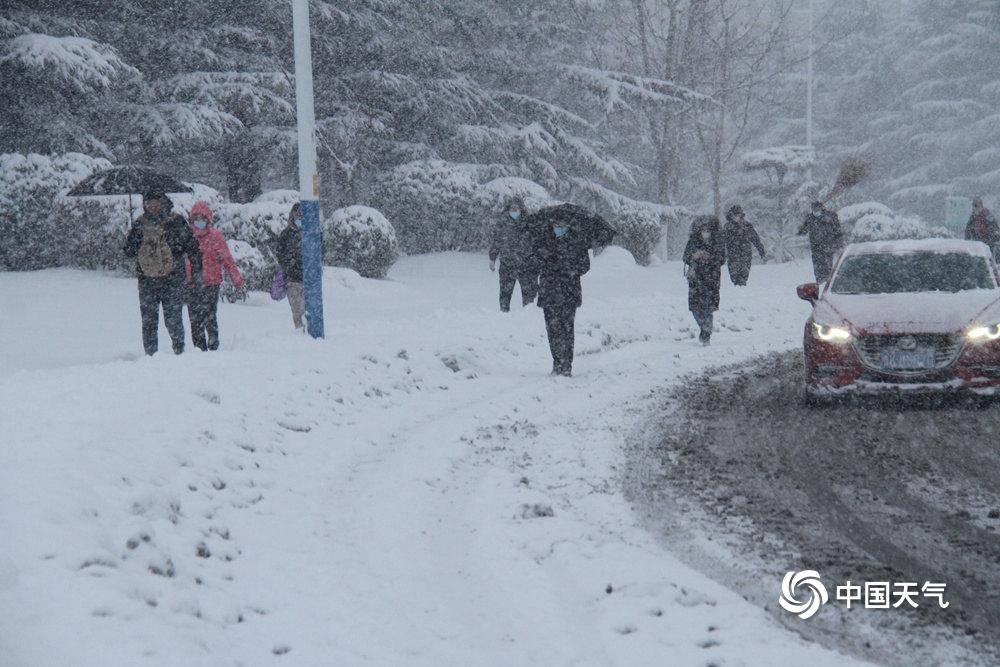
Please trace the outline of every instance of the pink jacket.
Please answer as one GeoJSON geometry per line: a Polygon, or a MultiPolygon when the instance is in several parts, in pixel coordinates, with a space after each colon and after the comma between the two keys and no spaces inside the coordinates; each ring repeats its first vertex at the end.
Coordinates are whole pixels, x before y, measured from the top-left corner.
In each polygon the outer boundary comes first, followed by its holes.
{"type": "MultiPolygon", "coordinates": [[[[211,225],[212,213],[207,204],[199,201],[192,208],[189,220],[193,222],[193,218],[197,215],[205,216],[209,223],[204,229],[199,229],[191,225],[192,231],[200,246],[203,266],[202,277],[203,285],[212,286],[220,285],[222,281],[222,271],[224,267],[236,289],[242,290],[244,286],[244,280],[234,260],[222,233],[211,225]]],[[[188,262],[186,267],[188,283],[191,281],[191,268],[188,262]]]]}

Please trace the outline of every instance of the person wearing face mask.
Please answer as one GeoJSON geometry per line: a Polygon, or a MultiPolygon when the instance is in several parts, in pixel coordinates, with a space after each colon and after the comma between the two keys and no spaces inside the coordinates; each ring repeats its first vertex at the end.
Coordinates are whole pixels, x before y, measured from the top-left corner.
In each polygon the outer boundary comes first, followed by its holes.
{"type": "Polygon", "coordinates": [[[539,290],[537,305],[543,309],[548,340],[553,361],[552,375],[571,376],[574,353],[576,311],[582,304],[581,276],[590,270],[589,240],[567,220],[556,219],[549,225],[542,228],[536,233],[533,248],[539,274],[539,290]]]}
{"type": "Polygon", "coordinates": [[[509,312],[511,299],[516,282],[520,282],[523,307],[534,301],[537,294],[537,272],[532,271],[530,265],[531,258],[530,237],[526,223],[527,216],[524,200],[515,197],[506,206],[501,217],[492,230],[489,254],[491,272],[496,270],[499,258],[500,308],[501,312],[509,312]]]}
{"type": "Polygon", "coordinates": [[[688,304],[690,310],[700,329],[699,339],[703,345],[709,345],[713,328],[714,312],[718,310],[720,301],[721,275],[721,268],[726,259],[725,245],[719,227],[719,220],[713,216],[698,216],[693,222],[690,234],[683,256],[685,271],[689,286],[688,304]]]}
{"type": "Polygon", "coordinates": [[[193,205],[189,215],[191,229],[200,246],[202,259],[202,278],[200,284],[193,282],[190,262],[187,267],[188,280],[187,297],[192,340],[194,345],[204,351],[218,349],[219,341],[217,310],[223,270],[228,274],[238,293],[244,293],[244,280],[220,231],[212,225],[212,212],[207,202],[199,201],[193,205]]]}
{"type": "Polygon", "coordinates": [[[741,206],[732,206],[726,214],[727,222],[723,230],[729,275],[734,285],[741,286],[746,286],[751,271],[753,248],[757,250],[761,259],[765,259],[765,250],[759,235],[751,223],[747,221],[741,206]]]}
{"type": "Polygon", "coordinates": [[[159,311],[162,305],[164,323],[167,328],[175,355],[183,353],[185,344],[182,312],[185,270],[185,258],[190,262],[195,281],[200,283],[202,272],[201,249],[184,218],[172,211],[172,202],[162,190],[144,193],[143,202],[144,212],[133,223],[125,238],[124,251],[127,257],[135,257],[144,350],[147,355],[154,355],[158,348],[159,311]]]}
{"type": "Polygon", "coordinates": [[[831,274],[834,260],[838,254],[845,246],[844,234],[837,214],[826,207],[822,202],[817,200],[812,203],[810,212],[798,231],[798,235],[808,235],[814,269],[814,275],[817,283],[824,283],[831,274]]]}
{"type": "Polygon", "coordinates": [[[305,309],[304,294],[304,279],[302,255],[302,216],[299,203],[295,203],[289,213],[287,226],[279,235],[275,244],[275,252],[278,263],[285,277],[287,297],[292,314],[293,324],[296,329],[304,330],[303,319],[305,309]]]}

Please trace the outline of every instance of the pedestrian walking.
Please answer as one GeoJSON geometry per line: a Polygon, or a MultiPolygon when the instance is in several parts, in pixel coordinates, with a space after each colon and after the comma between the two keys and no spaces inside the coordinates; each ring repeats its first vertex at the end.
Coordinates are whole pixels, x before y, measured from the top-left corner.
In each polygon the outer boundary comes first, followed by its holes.
{"type": "Polygon", "coordinates": [[[966,240],[979,241],[985,243],[990,249],[996,260],[1000,249],[1000,226],[992,213],[985,205],[981,197],[976,197],[973,201],[973,209],[966,227],[965,234],[966,240]]]}
{"type": "Polygon", "coordinates": [[[511,300],[515,284],[520,283],[523,307],[533,302],[538,292],[538,271],[529,266],[532,260],[531,237],[526,225],[527,213],[523,199],[515,197],[505,207],[501,218],[492,229],[489,256],[491,271],[495,271],[499,260],[500,312],[509,312],[511,300]]]}
{"type": "Polygon", "coordinates": [[[699,216],[693,222],[683,256],[685,271],[689,286],[688,301],[689,308],[700,329],[699,341],[704,345],[709,346],[714,324],[714,313],[720,306],[721,268],[726,258],[725,245],[721,232],[718,219],[714,216],[699,216]]]}
{"type": "Polygon", "coordinates": [[[156,354],[158,347],[159,312],[162,306],[163,317],[175,354],[183,353],[185,345],[182,311],[185,270],[185,257],[190,262],[194,283],[201,285],[202,267],[200,246],[183,217],[173,212],[173,204],[163,191],[152,191],[144,194],[143,214],[135,220],[126,236],[124,251],[127,257],[135,257],[144,351],[148,355],[156,354]]]}
{"type": "Polygon", "coordinates": [[[836,257],[845,246],[845,241],[839,218],[836,213],[828,209],[819,201],[814,201],[811,206],[811,210],[798,231],[798,235],[808,234],[809,239],[815,279],[817,283],[823,283],[828,279],[832,271],[833,262],[836,257]]]}
{"type": "Polygon", "coordinates": [[[304,329],[303,318],[305,310],[302,250],[302,216],[299,203],[295,203],[289,212],[287,225],[278,236],[275,246],[275,256],[284,275],[286,293],[292,314],[293,324],[296,329],[304,329]]]}
{"type": "Polygon", "coordinates": [[[188,274],[187,297],[192,343],[201,350],[217,350],[219,346],[219,336],[217,312],[220,291],[224,270],[239,294],[245,293],[244,280],[221,232],[213,224],[213,214],[208,204],[201,200],[194,204],[189,215],[189,222],[191,230],[199,245],[202,259],[202,271],[200,283],[193,281],[190,262],[187,267],[188,274]]]}
{"type": "Polygon", "coordinates": [[[743,210],[739,205],[733,205],[726,214],[727,222],[723,229],[723,236],[725,243],[725,250],[730,278],[734,285],[743,286],[747,284],[751,269],[753,251],[755,247],[762,261],[766,257],[765,249],[759,235],[751,223],[747,220],[743,210]]]}

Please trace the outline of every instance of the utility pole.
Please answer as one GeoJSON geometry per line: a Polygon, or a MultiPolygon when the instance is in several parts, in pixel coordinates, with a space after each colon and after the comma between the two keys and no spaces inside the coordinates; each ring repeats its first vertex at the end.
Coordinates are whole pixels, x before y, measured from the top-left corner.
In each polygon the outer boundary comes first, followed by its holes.
{"type": "MultiPolygon", "coordinates": [[[[814,0],[808,0],[808,50],[807,71],[806,144],[814,160],[815,153],[813,142],[813,99],[814,77],[814,52],[815,48],[814,27],[814,0]]],[[[806,177],[809,182],[813,180],[812,161],[808,165],[806,177]]]]}
{"type": "Polygon", "coordinates": [[[297,124],[300,207],[302,218],[302,243],[305,307],[308,333],[314,338],[324,338],[324,326],[322,288],[322,244],[320,226],[319,182],[315,141],[315,122],[308,0],[292,0],[297,124]]]}

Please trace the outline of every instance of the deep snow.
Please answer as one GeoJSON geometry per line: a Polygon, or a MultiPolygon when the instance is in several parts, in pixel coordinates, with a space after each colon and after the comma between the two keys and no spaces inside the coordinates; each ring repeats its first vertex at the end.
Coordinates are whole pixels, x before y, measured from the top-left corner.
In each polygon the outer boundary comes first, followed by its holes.
{"type": "Polygon", "coordinates": [[[640,268],[621,249],[609,249],[584,279],[584,306],[578,315],[575,378],[552,378],[540,310],[533,306],[507,315],[497,312],[496,279],[483,256],[449,253],[401,259],[385,282],[366,280],[347,270],[325,269],[327,341],[317,342],[292,332],[287,306],[255,293],[247,304],[221,305],[222,352],[141,357],[135,281],[104,274],[66,270],[0,274],[0,533],[0,663],[17,665],[417,664],[846,664],[846,657],[808,643],[738,596],[684,565],[643,529],[621,495],[622,446],[653,402],[650,391],[694,370],[798,345],[809,306],[795,299],[794,286],[811,278],[807,263],[755,267],[748,289],[726,284],[712,348],[697,345],[679,264],[640,268]]]}

